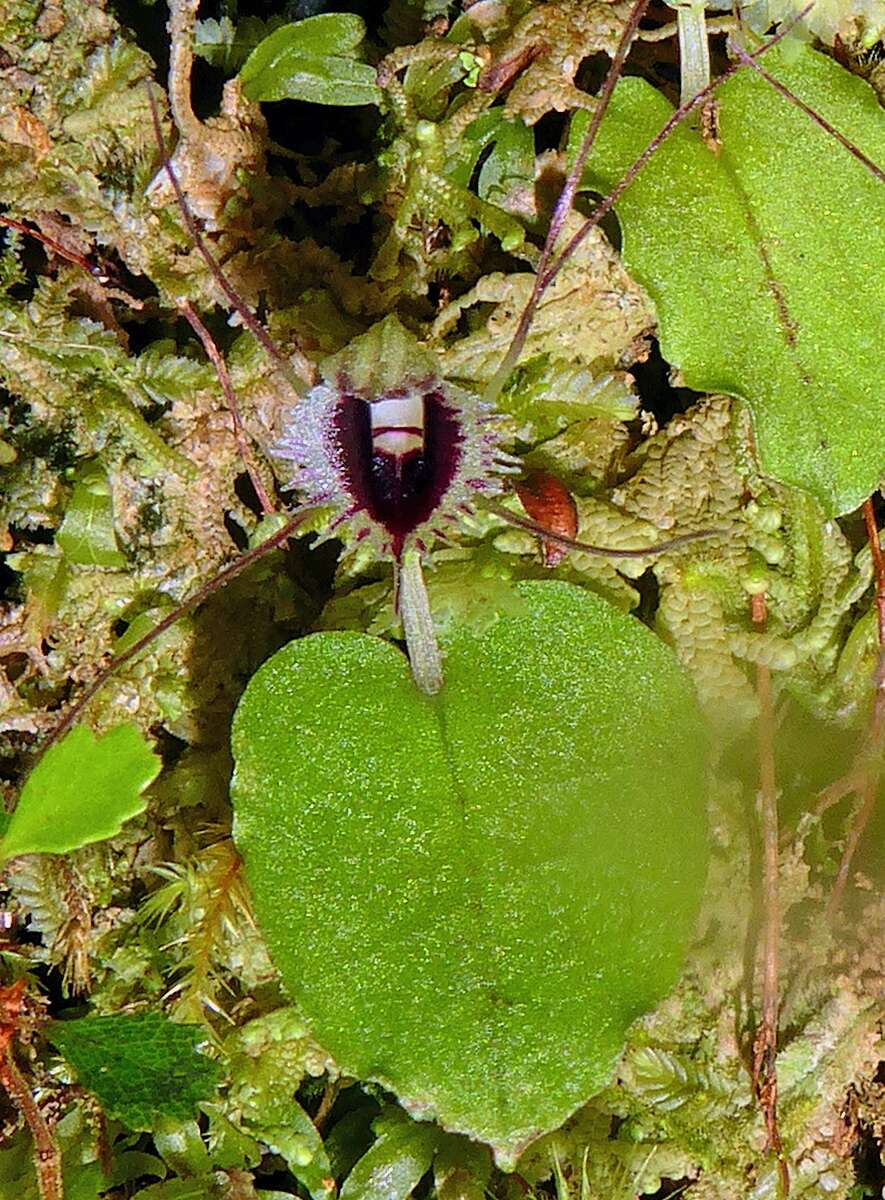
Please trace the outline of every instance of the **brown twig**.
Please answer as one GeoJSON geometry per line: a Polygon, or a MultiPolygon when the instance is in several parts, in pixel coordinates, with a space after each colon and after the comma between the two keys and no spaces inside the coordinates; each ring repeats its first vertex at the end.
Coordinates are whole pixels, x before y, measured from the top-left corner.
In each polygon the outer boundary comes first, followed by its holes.
{"type": "Polygon", "coordinates": [[[852,861],[875,807],[882,772],[885,747],[885,555],[882,551],[872,498],[868,498],[863,505],[864,519],[873,562],[879,648],[871,719],[859,762],[844,781],[840,781],[827,791],[832,793],[830,804],[853,791],[859,796],[860,803],[851,825],[827,906],[828,917],[834,916],[841,903],[847,883],[852,861]]]}
{"type": "MultiPolygon", "coordinates": [[[[762,1015],[753,1042],[752,1078],[754,1089],[765,1121],[768,1149],[776,1155],[781,1194],[785,1197],[789,1194],[790,1180],[779,1131],[777,1113],[777,1070],[776,1066],[779,996],[779,957],[780,923],[777,791],[774,744],[774,713],[770,669],[761,663],[756,666],[756,689],[759,702],[758,737],[759,771],[758,803],[763,855],[763,938],[762,1015]]],[[[765,597],[762,593],[751,596],[751,617],[755,629],[764,630],[767,616],[765,597]]]]}
{"type": "Polygon", "coordinates": [[[824,131],[834,138],[876,178],[885,184],[885,172],[837,129],[793,92],[763,68],[741,46],[729,37],[728,48],[744,65],[748,66],[761,76],[775,91],[799,109],[824,131]]]}
{"type": "Polygon", "coordinates": [[[206,354],[214,368],[223,392],[231,418],[239,455],[249,477],[264,514],[270,515],[276,512],[276,507],[265,489],[252,448],[245,430],[235,392],[225,362],[208,330],[189,302],[180,297],[176,302],[178,308],[199,338],[206,354]]]}
{"type": "Polygon", "coordinates": [[[313,1119],[313,1123],[317,1130],[322,1134],[326,1123],[340,1091],[340,1079],[330,1079],[325,1086],[318,1109],[313,1119]]]}
{"type": "Polygon", "coordinates": [[[315,367],[299,348],[294,351],[291,360],[284,355],[252,311],[232,286],[209,248],[197,222],[191,211],[176,173],[166,153],[156,102],[151,86],[148,84],[148,96],[153,126],[158,145],[163,156],[162,166],[171,186],[186,229],[213,277],[229,302],[272,360],[288,373],[294,372],[301,384],[313,384],[315,375],[315,367]]]}
{"type": "Polygon", "coordinates": [[[270,551],[282,545],[306,519],[310,510],[301,509],[294,513],[281,528],[264,541],[235,560],[198,588],[145,634],[106,665],[85,689],[76,702],[71,705],[60,722],[53,730],[41,748],[41,754],[62,738],[74,724],[85,707],[114,673],[121,667],[134,658],[166,631],[186,612],[199,605],[218,589],[270,551]]]}
{"type": "Polygon", "coordinates": [[[49,1126],[33,1096],[29,1085],[14,1059],[12,1044],[18,1031],[24,998],[25,979],[21,979],[8,987],[0,988],[0,1083],[28,1126],[34,1142],[36,1176],[41,1200],[63,1200],[63,1189],[60,1154],[49,1126]]]}

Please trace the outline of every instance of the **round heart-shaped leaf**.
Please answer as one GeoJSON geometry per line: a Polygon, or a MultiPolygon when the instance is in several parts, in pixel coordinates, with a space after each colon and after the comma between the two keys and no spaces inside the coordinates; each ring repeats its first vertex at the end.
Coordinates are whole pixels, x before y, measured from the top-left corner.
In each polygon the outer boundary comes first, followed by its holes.
{"type": "Polygon", "coordinates": [[[433,699],[416,691],[404,656],[391,644],[357,633],[323,633],[291,643],[268,661],[250,682],[234,720],[236,840],[244,859],[258,919],[280,972],[320,1040],[346,1073],[388,1085],[411,1111],[490,1143],[505,1168],[534,1137],[556,1126],[610,1078],[628,1026],[673,985],[694,919],[706,863],[702,730],[689,683],[668,649],[640,623],[573,585],[551,582],[520,584],[523,609],[481,633],[460,627],[446,642],[444,689],[433,699]]]}

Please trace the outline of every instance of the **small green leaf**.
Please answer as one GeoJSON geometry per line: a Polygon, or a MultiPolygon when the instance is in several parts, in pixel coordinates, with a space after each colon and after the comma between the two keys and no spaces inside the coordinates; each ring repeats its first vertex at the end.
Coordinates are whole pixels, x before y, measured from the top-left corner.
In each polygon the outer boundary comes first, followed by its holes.
{"type": "Polygon", "coordinates": [[[82,474],[76,485],[61,525],[56,534],[56,540],[70,562],[77,564],[120,568],[126,566],[126,559],[118,548],[113,520],[113,503],[107,478],[103,471],[93,467],[82,474]]]}
{"type": "MultiPolygon", "coordinates": [[[[885,303],[885,276],[872,266],[881,257],[883,194],[881,183],[848,151],[753,72],[745,69],[717,91],[722,147],[717,157],[686,124],[679,126],[653,156],[617,204],[625,264],[656,300],[663,354],[692,389],[742,396],[752,408],[761,467],[777,479],[812,491],[829,516],[855,509],[878,485],[885,461],[885,422],[882,418],[881,326],[885,303]]],[[[790,61],[778,46],[764,57],[765,67],[876,162],[885,162],[885,120],[870,86],[808,47],[794,47],[790,61]]],[[[590,156],[585,183],[602,192],[612,187],[673,112],[661,94],[637,77],[619,83],[590,156]]],[[[573,121],[572,148],[586,125],[585,113],[573,121]]]]}
{"type": "Polygon", "coordinates": [[[348,1176],[341,1190],[341,1200],[405,1200],[430,1169],[439,1142],[445,1135],[433,1124],[412,1122],[401,1110],[389,1109],[373,1123],[378,1137],[348,1176]]]}
{"type": "Polygon", "coordinates": [[[322,104],[348,106],[379,103],[381,95],[374,68],[357,60],[357,52],[366,32],[362,19],[352,14],[322,14],[277,29],[261,42],[248,57],[240,73],[245,95],[255,101],[295,99],[322,104]]]}
{"type": "Polygon", "coordinates": [[[136,1193],[134,1200],[204,1200],[216,1190],[214,1177],[210,1175],[202,1178],[188,1179],[171,1179],[150,1185],[136,1193]]]}
{"type": "Polygon", "coordinates": [[[194,1119],[171,1119],[165,1115],[154,1121],[152,1130],[153,1138],[156,1150],[171,1171],[185,1178],[199,1177],[208,1173],[213,1166],[199,1126],[194,1119]]]}
{"type": "Polygon", "coordinates": [[[125,821],[143,811],[147,800],[141,795],[158,774],[162,764],[134,725],[120,725],[97,739],[87,727],[76,727],[43,755],[28,777],[0,847],[0,861],[30,853],[65,853],[96,841],[116,836],[125,821]]]}
{"type": "Polygon", "coordinates": [[[261,43],[262,52],[270,59],[281,51],[322,57],[331,55],[355,57],[366,35],[366,27],[362,18],[352,13],[324,13],[284,26],[277,30],[261,43]]]}
{"type": "Polygon", "coordinates": [[[159,1119],[166,1118],[187,1121],[200,1101],[212,1097],[222,1072],[218,1064],[199,1052],[198,1047],[205,1035],[201,1027],[178,1025],[157,1013],[120,1015],[51,1022],[46,1035],[75,1070],[80,1084],[95,1095],[107,1116],[118,1119],[134,1131],[152,1129],[159,1119]]]}
{"type": "Polygon", "coordinates": [[[275,655],[251,680],[234,720],[236,841],[244,859],[256,912],[278,967],[319,1040],[346,1074],[377,1080],[448,1128],[490,1142],[504,1165],[609,1081],[628,1025],[672,987],[693,922],[706,862],[703,792],[703,737],[690,685],[669,650],[642,625],[575,586],[553,582],[518,585],[523,604],[483,632],[461,625],[446,640],[445,689],[433,700],[416,692],[403,654],[389,644],[361,634],[319,634],[294,642],[275,655]]]}
{"type": "Polygon", "coordinates": [[[261,1132],[262,1141],[266,1142],[273,1152],[282,1156],[296,1179],[306,1188],[313,1200],[328,1200],[329,1193],[325,1183],[331,1176],[331,1167],[320,1135],[308,1114],[294,1099],[288,1099],[282,1114],[276,1114],[276,1121],[283,1114],[286,1119],[285,1125],[277,1124],[275,1128],[265,1127],[261,1132]]]}
{"type": "Polygon", "coordinates": [[[501,121],[494,146],[480,171],[477,190],[481,198],[503,207],[509,207],[507,202],[522,190],[529,197],[534,184],[535,155],[533,131],[521,119],[501,121]]]}

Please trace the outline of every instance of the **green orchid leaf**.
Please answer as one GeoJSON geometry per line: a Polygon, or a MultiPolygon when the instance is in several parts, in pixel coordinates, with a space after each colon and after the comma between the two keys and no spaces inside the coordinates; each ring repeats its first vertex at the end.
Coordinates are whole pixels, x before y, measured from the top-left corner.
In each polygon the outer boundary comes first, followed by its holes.
{"type": "Polygon", "coordinates": [[[107,477],[103,471],[92,468],[83,474],[76,484],[61,525],[56,533],[56,540],[69,562],[77,564],[121,568],[126,566],[126,559],[118,547],[113,520],[113,504],[107,477]]]}
{"type": "MultiPolygon", "coordinates": [[[[885,193],[868,168],[751,70],[743,70],[717,91],[722,148],[716,156],[684,122],[660,147],[618,203],[625,264],[656,300],[663,354],[691,388],[743,397],[752,408],[761,468],[777,479],[812,491],[829,516],[852,511],[877,487],[885,462],[885,423],[882,419],[881,327],[885,304],[885,278],[872,265],[880,259],[885,193]]],[[[764,57],[765,67],[876,162],[885,162],[885,120],[870,86],[808,47],[795,47],[789,59],[777,48],[764,57]]],[[[584,183],[603,193],[613,186],[673,112],[659,92],[636,77],[619,83],[592,151],[584,183]]],[[[573,150],[587,124],[583,113],[574,120],[573,150]]]]}
{"type": "Polygon", "coordinates": [[[366,31],[361,19],[355,15],[329,13],[316,16],[277,29],[256,46],[245,62],[239,76],[246,96],[255,101],[295,99],[321,104],[348,106],[379,103],[381,95],[374,68],[358,60],[357,54],[366,31]]]}
{"type": "Polygon", "coordinates": [[[28,777],[0,846],[0,861],[31,853],[63,853],[117,835],[125,821],[143,811],[147,802],[143,792],[158,775],[162,762],[149,748],[141,732],[133,725],[120,725],[97,739],[87,727],[76,727],[45,753],[28,777]]]}
{"type": "Polygon", "coordinates": [[[175,1024],[157,1012],[132,1015],[118,1015],[51,1022],[46,1035],[76,1072],[79,1083],[96,1096],[106,1116],[120,1120],[132,1130],[151,1130],[162,1117],[182,1121],[192,1118],[198,1102],[212,1097],[221,1074],[219,1065],[198,1051],[198,1045],[206,1037],[202,1027],[175,1024]]]}
{"type": "Polygon", "coordinates": [[[703,736],[690,686],[669,650],[642,625],[571,584],[547,582],[518,585],[522,605],[484,632],[458,625],[446,640],[446,686],[434,700],[416,692],[404,656],[388,643],[356,633],[318,634],[287,645],[252,678],[234,720],[236,833],[259,920],[277,965],[319,1040],[346,1074],[383,1083],[411,1110],[492,1145],[500,1163],[512,1164],[524,1144],[553,1127],[609,1080],[628,1026],[672,987],[693,922],[707,859],[702,788],[703,736]]]}

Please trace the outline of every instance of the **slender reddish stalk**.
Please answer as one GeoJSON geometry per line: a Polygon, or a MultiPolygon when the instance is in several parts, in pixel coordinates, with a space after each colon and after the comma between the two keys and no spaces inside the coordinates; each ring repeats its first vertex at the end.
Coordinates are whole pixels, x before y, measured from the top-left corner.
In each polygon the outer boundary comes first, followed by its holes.
{"type": "Polygon", "coordinates": [[[31,1133],[34,1143],[36,1176],[41,1200],[63,1200],[63,1191],[60,1154],[49,1126],[34,1098],[28,1083],[15,1061],[13,1050],[13,1041],[19,1032],[24,1001],[25,979],[20,979],[14,984],[0,988],[0,1085],[4,1088],[13,1104],[21,1114],[31,1133]]]}
{"type": "Polygon", "coordinates": [[[106,665],[85,689],[76,702],[72,704],[41,748],[41,754],[59,740],[73,725],[85,707],[114,673],[121,667],[134,658],[166,631],[186,612],[202,603],[218,589],[270,551],[282,545],[308,516],[307,511],[302,509],[290,518],[279,530],[257,546],[234,561],[201,586],[144,635],[106,665]]]}
{"type": "Polygon", "coordinates": [[[873,562],[879,648],[872,713],[859,769],[850,774],[851,786],[839,791],[836,784],[835,798],[840,799],[849,791],[857,791],[860,803],[851,825],[828,903],[828,916],[833,917],[840,906],[847,883],[853,858],[875,808],[882,771],[883,750],[885,750],[885,555],[882,550],[872,497],[863,504],[863,514],[873,562]]]}
{"type": "MultiPolygon", "coordinates": [[[[622,177],[575,234],[544,273],[537,288],[536,307],[541,295],[554,280],[568,259],[592,230],[613,207],[638,176],[652,156],[694,108],[698,107],[744,65],[739,60],[730,64],[716,79],[677,108],[666,123],[634,161],[622,177]]],[[[777,45],[814,6],[810,3],[766,42],[749,56],[753,61],[777,45]]],[[[521,344],[508,369],[512,369],[521,348],[521,344]]],[[[506,356],[505,363],[512,358],[513,345],[506,356]]]]}
{"type": "Polygon", "coordinates": [[[650,0],[636,0],[603,84],[587,131],[583,139],[575,161],[560,192],[550,222],[536,272],[532,292],[522,314],[511,344],[486,393],[487,402],[494,402],[518,359],[529,331],[540,298],[547,285],[543,281],[558,238],[571,210],[587,158],[592,147],[624,64],[650,0]]]}
{"type": "Polygon", "coordinates": [[[741,47],[730,38],[728,44],[730,52],[736,55],[742,64],[748,66],[761,76],[775,91],[799,109],[824,131],[834,138],[851,154],[859,161],[881,182],[885,183],[885,171],[866,155],[837,129],[787,87],[766,71],[741,47]]]}
{"type": "Polygon", "coordinates": [[[14,1061],[11,1044],[7,1044],[0,1055],[0,1083],[5,1089],[14,1105],[21,1113],[32,1135],[35,1154],[35,1168],[41,1200],[63,1200],[63,1190],[60,1154],[48,1125],[33,1097],[27,1082],[14,1061]]]}
{"type": "Polygon", "coordinates": [[[264,514],[270,515],[276,512],[276,507],[264,487],[253,450],[245,430],[235,392],[225,362],[208,330],[187,299],[180,298],[176,302],[178,309],[189,323],[199,338],[206,354],[215,369],[231,416],[234,434],[240,458],[247,472],[264,514]]]}
{"type": "MultiPolygon", "coordinates": [[[[776,1155],[781,1193],[787,1197],[790,1187],[789,1171],[783,1152],[777,1117],[777,1070],[776,1065],[779,1001],[779,957],[780,923],[777,791],[774,743],[774,712],[770,672],[767,666],[759,663],[756,668],[756,689],[759,702],[758,737],[759,775],[758,807],[763,854],[762,1018],[754,1036],[752,1071],[754,1089],[765,1121],[768,1149],[776,1155]]],[[[751,596],[751,616],[754,627],[763,630],[768,616],[764,593],[751,596]]]]}
{"type": "Polygon", "coordinates": [[[80,267],[88,274],[101,283],[107,283],[109,278],[102,268],[94,261],[87,257],[69,249],[59,242],[38,229],[33,228],[23,222],[5,215],[0,215],[0,224],[39,241],[56,255],[80,267]]]}
{"type": "Polygon", "coordinates": [[[172,188],[180,212],[188,232],[216,282],[229,302],[272,360],[287,372],[294,370],[302,383],[312,384],[316,371],[309,359],[298,348],[293,354],[294,364],[283,354],[255,315],[229,282],[211,251],[189,206],[175,171],[165,151],[162,132],[153,91],[148,85],[148,95],[153,125],[158,145],[163,156],[163,168],[172,188]]]}
{"type": "Polygon", "coordinates": [[[727,536],[727,531],[715,529],[688,532],[646,547],[623,548],[599,546],[574,539],[563,535],[530,518],[522,517],[494,501],[486,501],[485,508],[512,526],[537,535],[544,541],[567,550],[574,550],[593,556],[612,558],[641,558],[657,556],[688,544],[718,536],[727,536]]]}
{"type": "Polygon", "coordinates": [[[885,553],[882,549],[872,498],[868,498],[864,503],[862,511],[872,558],[876,591],[876,602],[878,614],[878,628],[880,649],[885,650],[885,553]]]}

